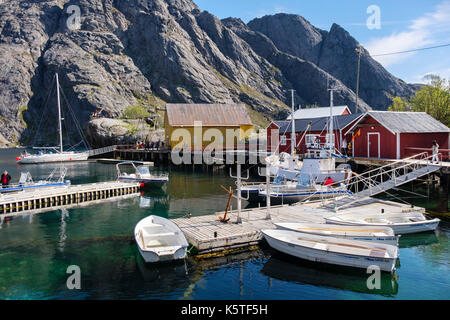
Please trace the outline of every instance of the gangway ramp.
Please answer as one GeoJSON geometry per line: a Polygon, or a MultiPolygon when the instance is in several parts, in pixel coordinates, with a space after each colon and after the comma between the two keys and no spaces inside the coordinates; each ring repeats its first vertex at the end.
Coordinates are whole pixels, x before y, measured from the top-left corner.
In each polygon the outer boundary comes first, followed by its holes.
{"type": "Polygon", "coordinates": [[[353,174],[351,182],[347,185],[348,190],[352,191],[352,194],[326,203],[326,207],[333,207],[336,211],[349,205],[369,198],[413,181],[419,178],[440,170],[442,166],[440,162],[432,162],[432,157],[426,153],[422,153],[407,159],[397,161],[388,165],[360,174],[353,174]]]}

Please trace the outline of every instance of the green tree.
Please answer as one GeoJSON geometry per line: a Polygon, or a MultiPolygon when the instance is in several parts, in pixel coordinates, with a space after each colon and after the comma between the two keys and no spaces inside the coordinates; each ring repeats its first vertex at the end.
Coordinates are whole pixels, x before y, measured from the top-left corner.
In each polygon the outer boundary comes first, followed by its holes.
{"type": "Polygon", "coordinates": [[[420,90],[416,91],[415,95],[408,100],[408,99],[397,97],[393,97],[393,105],[389,107],[389,111],[404,111],[425,112],[429,114],[439,121],[450,127],[450,81],[435,75],[428,75],[423,79],[428,82],[420,90]]]}
{"type": "Polygon", "coordinates": [[[393,105],[388,108],[389,111],[395,111],[399,112],[409,111],[413,111],[412,108],[411,103],[410,105],[406,98],[398,97],[394,97],[393,100],[393,105]]]}

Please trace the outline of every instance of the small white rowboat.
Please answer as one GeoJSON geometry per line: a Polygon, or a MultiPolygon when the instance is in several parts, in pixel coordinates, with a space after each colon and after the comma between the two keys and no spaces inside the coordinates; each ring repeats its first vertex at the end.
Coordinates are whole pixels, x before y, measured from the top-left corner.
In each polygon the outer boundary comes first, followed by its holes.
{"type": "Polygon", "coordinates": [[[327,224],[301,223],[274,223],[280,229],[293,231],[322,236],[328,236],[352,240],[372,242],[382,243],[391,245],[398,246],[399,238],[401,236],[395,236],[394,231],[390,228],[385,227],[357,226],[343,226],[327,224]]]}
{"type": "Polygon", "coordinates": [[[158,216],[149,216],[138,223],[135,228],[134,234],[140,252],[144,260],[148,263],[162,262],[176,260],[184,259],[187,254],[188,243],[182,231],[176,224],[169,220],[158,216]]]}
{"type": "Polygon", "coordinates": [[[271,247],[286,254],[310,261],[366,269],[371,266],[378,266],[382,271],[393,272],[398,258],[398,247],[390,245],[378,243],[349,240],[340,238],[321,236],[285,230],[260,230],[271,247]]]}
{"type": "Polygon", "coordinates": [[[434,231],[438,227],[440,220],[438,219],[434,219],[428,220],[420,211],[415,213],[400,214],[402,213],[371,215],[370,216],[354,214],[345,214],[328,218],[325,218],[326,222],[330,224],[334,224],[350,226],[363,226],[386,227],[392,228],[396,235],[434,231]]]}

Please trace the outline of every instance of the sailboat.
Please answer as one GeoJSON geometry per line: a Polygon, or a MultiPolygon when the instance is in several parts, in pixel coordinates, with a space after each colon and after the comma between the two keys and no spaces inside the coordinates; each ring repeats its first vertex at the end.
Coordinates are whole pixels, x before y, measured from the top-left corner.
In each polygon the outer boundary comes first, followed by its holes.
{"type": "MultiPolygon", "coordinates": [[[[326,144],[314,143],[308,146],[307,144],[308,152],[304,158],[303,156],[301,167],[299,168],[292,165],[289,168],[285,166],[279,164],[273,158],[268,158],[266,162],[270,165],[272,174],[281,175],[287,178],[287,179],[295,181],[299,173],[310,175],[316,183],[324,183],[329,177],[334,181],[344,181],[348,179],[351,174],[351,167],[347,164],[341,164],[336,168],[335,140],[334,136],[333,93],[336,89],[330,89],[330,115],[329,122],[327,126],[326,144]]],[[[295,129],[294,112],[292,118],[292,135],[295,146],[295,129]]],[[[295,159],[294,150],[292,150],[291,159],[295,159]]]]}
{"type": "Polygon", "coordinates": [[[89,156],[89,151],[84,152],[64,151],[63,149],[62,126],[61,108],[60,99],[60,95],[59,78],[57,73],[56,76],[56,86],[57,98],[58,116],[58,120],[59,142],[60,142],[59,147],[49,148],[40,148],[43,149],[52,149],[56,152],[54,153],[51,152],[45,153],[41,151],[37,154],[29,154],[26,152],[17,158],[17,164],[28,164],[51,163],[65,162],[78,161],[86,161],[89,156]]]}

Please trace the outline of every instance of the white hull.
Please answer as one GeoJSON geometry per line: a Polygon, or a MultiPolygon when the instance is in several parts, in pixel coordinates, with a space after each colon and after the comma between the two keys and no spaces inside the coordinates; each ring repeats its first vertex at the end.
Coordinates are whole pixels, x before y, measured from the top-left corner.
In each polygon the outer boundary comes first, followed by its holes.
{"type": "Polygon", "coordinates": [[[31,155],[23,157],[16,163],[23,164],[29,164],[52,163],[65,162],[80,161],[84,161],[88,160],[89,154],[88,152],[65,152],[61,153],[50,154],[36,155],[31,155]]]}
{"type": "Polygon", "coordinates": [[[381,243],[389,245],[398,246],[400,236],[395,236],[393,230],[389,228],[361,226],[349,226],[341,227],[336,225],[324,224],[300,223],[274,223],[279,229],[324,236],[328,236],[351,240],[377,243],[381,243]]]}
{"type": "Polygon", "coordinates": [[[327,223],[334,224],[352,226],[372,226],[387,227],[392,228],[396,235],[409,234],[425,232],[435,231],[439,224],[440,220],[436,219],[423,221],[406,223],[372,223],[362,222],[342,221],[330,218],[325,220],[327,223]]]}
{"type": "Polygon", "coordinates": [[[186,257],[187,253],[188,243],[179,227],[170,220],[156,216],[151,216],[142,220],[136,225],[134,233],[136,242],[138,246],[140,254],[147,263],[151,263],[164,262],[183,259],[186,257]]]}
{"type": "Polygon", "coordinates": [[[386,258],[353,254],[347,252],[343,253],[326,249],[326,242],[343,242],[349,245],[358,246],[364,246],[370,248],[377,249],[374,244],[360,241],[352,241],[329,237],[311,236],[312,235],[300,236],[300,233],[290,231],[268,230],[262,230],[263,235],[271,247],[283,253],[307,260],[315,262],[351,267],[366,269],[371,266],[378,266],[382,271],[391,272],[395,270],[396,261],[398,256],[398,250],[396,247],[379,244],[376,245],[393,252],[390,256],[386,258]],[[312,247],[303,246],[301,241],[295,240],[303,237],[307,237],[311,240],[316,240],[323,243],[316,244],[312,247]],[[285,236],[292,238],[290,240],[283,236],[285,236]],[[316,246],[321,249],[315,249],[314,246],[316,246]]]}

